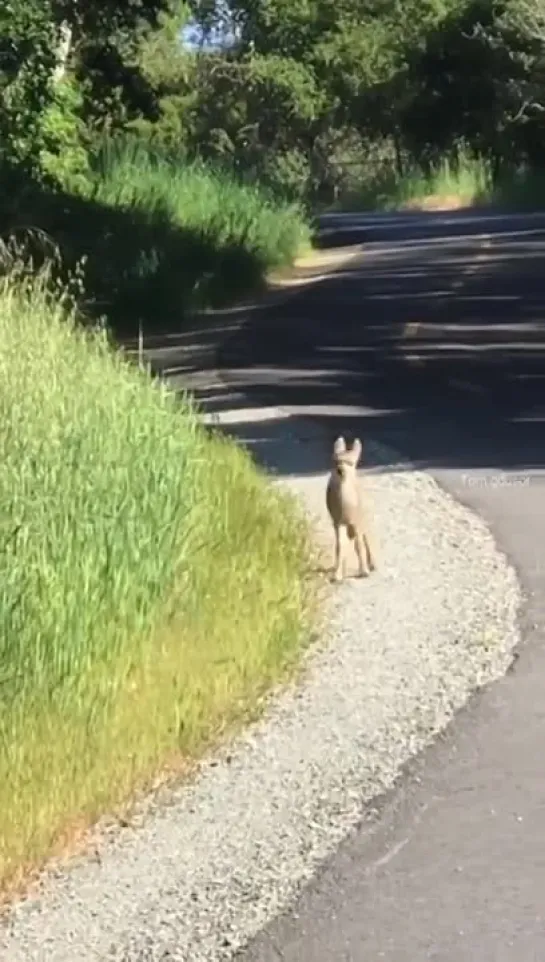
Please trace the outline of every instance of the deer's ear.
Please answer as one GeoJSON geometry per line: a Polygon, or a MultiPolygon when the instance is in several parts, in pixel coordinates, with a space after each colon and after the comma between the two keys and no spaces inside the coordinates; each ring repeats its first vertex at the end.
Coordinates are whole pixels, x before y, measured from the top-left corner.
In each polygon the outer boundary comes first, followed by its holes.
{"type": "Polygon", "coordinates": [[[356,438],[353,442],[350,449],[353,459],[354,463],[357,464],[362,454],[363,449],[363,445],[359,438],[356,438]]]}
{"type": "Polygon", "coordinates": [[[333,446],[333,451],[334,455],[340,455],[346,452],[346,443],[344,437],[339,436],[336,440],[333,446]]]}

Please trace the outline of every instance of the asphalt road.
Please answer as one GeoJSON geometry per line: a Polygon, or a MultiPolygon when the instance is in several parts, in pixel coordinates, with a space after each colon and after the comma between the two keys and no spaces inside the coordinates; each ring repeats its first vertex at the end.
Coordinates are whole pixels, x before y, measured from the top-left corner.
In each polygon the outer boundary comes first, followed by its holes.
{"type": "MultiPolygon", "coordinates": [[[[393,794],[377,803],[376,817],[356,831],[325,866],[294,907],[262,933],[241,958],[246,962],[424,962],[544,962],[545,950],[545,216],[408,214],[404,215],[339,217],[324,221],[323,244],[362,244],[362,252],[337,274],[292,297],[283,307],[250,314],[242,331],[233,338],[223,356],[224,375],[232,386],[228,399],[210,395],[208,405],[244,406],[266,402],[319,418],[334,438],[340,431],[378,437],[407,453],[452,493],[483,516],[518,570],[528,600],[520,617],[524,641],[512,671],[501,681],[477,695],[439,742],[409,767],[393,794]]],[[[253,443],[266,462],[266,426],[253,443]]]]}

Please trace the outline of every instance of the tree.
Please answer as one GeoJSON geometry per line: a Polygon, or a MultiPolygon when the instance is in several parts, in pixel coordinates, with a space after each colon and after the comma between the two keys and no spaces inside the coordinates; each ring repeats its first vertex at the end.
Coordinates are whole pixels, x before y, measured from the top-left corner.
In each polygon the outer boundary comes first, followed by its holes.
{"type": "Polygon", "coordinates": [[[191,7],[202,35],[224,33],[230,40],[224,49],[199,54],[198,99],[193,110],[194,141],[207,156],[230,156],[245,170],[251,169],[270,181],[300,181],[301,186],[316,190],[331,178],[330,147],[334,142],[337,151],[342,140],[353,145],[357,140],[356,130],[369,132],[379,108],[368,95],[364,108],[362,97],[394,75],[398,65],[400,31],[397,21],[403,4],[388,0],[232,0],[227,17],[223,3],[212,4],[211,0],[194,0],[191,7]]]}
{"type": "MultiPolygon", "coordinates": [[[[125,3],[109,0],[4,0],[0,15],[0,157],[5,164],[37,174],[41,171],[44,149],[51,161],[55,130],[67,132],[58,111],[75,111],[74,124],[81,113],[102,121],[136,112],[152,112],[155,107],[153,95],[134,62],[134,54],[142,37],[156,26],[161,12],[169,7],[169,0],[131,0],[125,3]],[[68,95],[68,88],[59,93],[59,84],[72,83],[72,94],[68,95]]],[[[61,136],[59,147],[66,143],[61,136]]]]}
{"type": "Polygon", "coordinates": [[[44,0],[5,0],[0,15],[0,155],[4,163],[14,167],[21,165],[32,171],[38,164],[41,145],[41,122],[43,114],[53,101],[52,78],[56,63],[56,50],[59,38],[51,5],[44,0]]]}
{"type": "Polygon", "coordinates": [[[195,54],[182,46],[181,37],[188,24],[191,15],[188,5],[182,0],[172,0],[168,8],[158,15],[156,29],[150,30],[140,39],[134,60],[143,78],[153,92],[155,109],[152,115],[139,115],[130,122],[130,127],[144,138],[153,141],[160,146],[185,151],[191,130],[192,112],[199,98],[195,54]]]}
{"type": "Polygon", "coordinates": [[[410,92],[401,120],[405,142],[418,158],[432,161],[464,144],[480,155],[489,157],[496,169],[505,164],[535,159],[542,148],[538,147],[537,130],[532,110],[543,87],[543,73],[535,41],[522,32],[514,17],[518,0],[496,3],[489,0],[470,0],[441,20],[425,37],[420,47],[409,52],[408,88],[410,92]]]}

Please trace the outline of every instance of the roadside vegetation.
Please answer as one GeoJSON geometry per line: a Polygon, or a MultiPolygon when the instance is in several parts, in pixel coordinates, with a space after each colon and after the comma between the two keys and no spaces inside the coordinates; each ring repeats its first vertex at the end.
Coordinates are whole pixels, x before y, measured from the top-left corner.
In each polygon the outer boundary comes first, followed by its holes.
{"type": "Polygon", "coordinates": [[[402,210],[441,207],[445,209],[490,202],[494,195],[494,187],[489,164],[481,158],[466,157],[462,152],[456,159],[446,159],[427,170],[414,166],[400,173],[390,169],[369,183],[347,192],[335,206],[339,210],[402,210]]]}
{"type": "Polygon", "coordinates": [[[0,414],[3,426],[0,457],[0,651],[2,711],[0,717],[0,887],[16,884],[24,872],[104,812],[111,811],[152,780],[164,766],[186,764],[229,725],[255,711],[263,692],[286,674],[309,635],[311,588],[307,573],[309,553],[308,532],[296,505],[267,481],[244,451],[222,437],[209,437],[199,425],[189,400],[178,400],[109,348],[103,335],[78,332],[73,313],[47,293],[46,278],[8,277],[0,284],[0,414]]]}
{"type": "Polygon", "coordinates": [[[262,692],[292,665],[309,632],[308,534],[295,506],[271,487],[238,446],[203,432],[189,398],[177,402],[108,345],[130,336],[179,329],[192,311],[226,304],[261,286],[270,270],[288,265],[312,244],[312,217],[321,210],[503,203],[528,207],[544,203],[545,18],[540,0],[407,0],[402,3],[323,0],[211,3],[175,0],[119,2],[75,4],[62,0],[10,0],[0,14],[0,235],[13,240],[0,251],[0,399],[2,414],[0,566],[0,884],[6,886],[101,813],[117,807],[166,766],[187,762],[229,724],[255,710],[262,692]]]}
{"type": "Polygon", "coordinates": [[[310,245],[310,224],[301,202],[145,135],[129,124],[152,108],[152,89],[137,65],[145,41],[164,40],[176,18],[171,4],[113,5],[106,23],[99,4],[89,4],[71,24],[71,4],[15,1],[0,16],[0,232],[0,406],[3,427],[0,462],[0,890],[8,894],[53,852],[68,850],[98,816],[116,811],[168,769],[181,770],[236,722],[256,713],[265,692],[291,669],[311,632],[313,588],[307,574],[312,547],[298,506],[269,482],[240,447],[201,428],[190,398],[176,399],[111,345],[128,335],[180,328],[189,312],[229,302],[261,285],[269,269],[285,266],[310,245]],[[63,38],[68,41],[60,77],[52,75],[63,38]]]}
{"type": "Polygon", "coordinates": [[[458,154],[426,169],[416,166],[406,168],[400,175],[392,167],[362,186],[354,186],[333,205],[333,209],[345,212],[371,210],[445,210],[497,204],[518,209],[533,209],[545,206],[545,177],[540,172],[522,167],[514,170],[500,170],[495,176],[490,161],[482,157],[467,155],[462,150],[458,154]]]}

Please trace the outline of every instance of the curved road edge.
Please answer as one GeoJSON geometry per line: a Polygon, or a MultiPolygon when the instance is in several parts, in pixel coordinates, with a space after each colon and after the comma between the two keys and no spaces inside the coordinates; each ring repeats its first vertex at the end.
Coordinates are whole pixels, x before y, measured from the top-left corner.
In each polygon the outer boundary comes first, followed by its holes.
{"type": "MultiPolygon", "coordinates": [[[[174,792],[169,805],[150,813],[138,827],[98,839],[99,861],[86,861],[48,877],[41,895],[18,906],[0,940],[1,959],[11,962],[58,962],[109,960],[128,962],[227,960],[294,898],[300,888],[355,825],[373,817],[372,800],[392,786],[404,763],[442,730],[475,689],[505,673],[518,640],[517,621],[520,593],[516,577],[481,520],[446,494],[425,472],[414,471],[391,450],[367,441],[368,492],[372,498],[382,550],[380,571],[365,582],[349,580],[331,595],[327,636],[309,655],[303,681],[273,699],[263,720],[203,765],[196,782],[174,792]]],[[[266,427],[268,458],[317,521],[317,535],[330,550],[331,537],[322,507],[330,441],[318,425],[276,409],[260,408],[223,416],[229,432],[237,434],[237,417],[260,432],[266,427]]]]}

